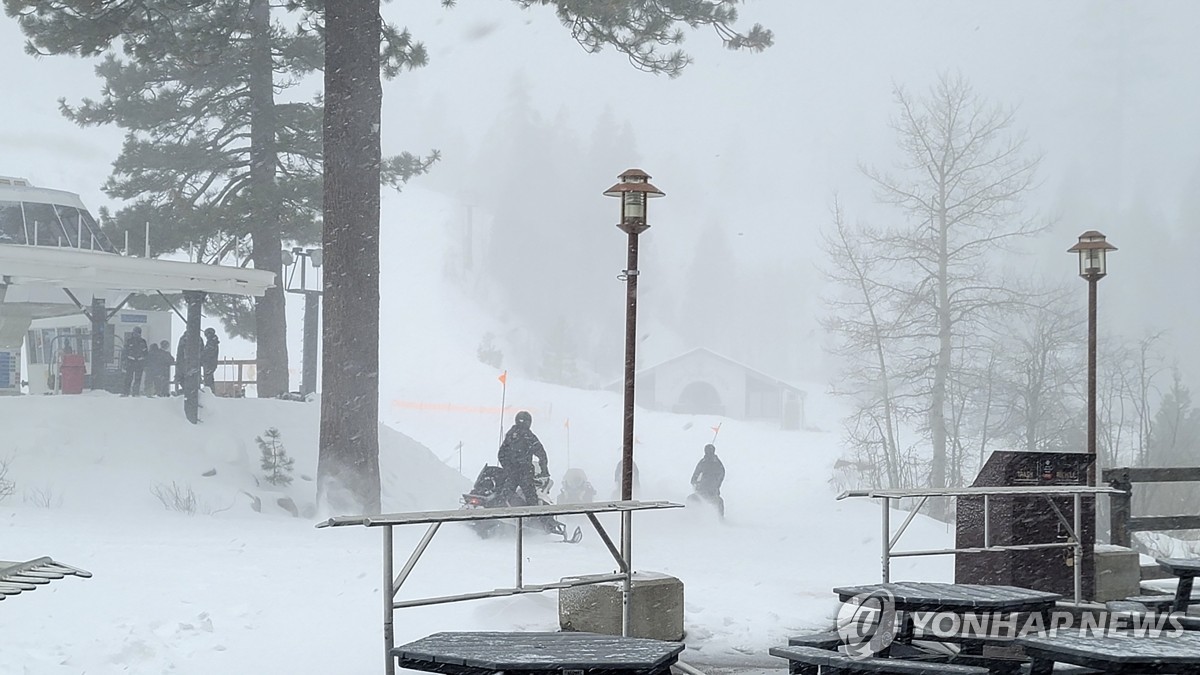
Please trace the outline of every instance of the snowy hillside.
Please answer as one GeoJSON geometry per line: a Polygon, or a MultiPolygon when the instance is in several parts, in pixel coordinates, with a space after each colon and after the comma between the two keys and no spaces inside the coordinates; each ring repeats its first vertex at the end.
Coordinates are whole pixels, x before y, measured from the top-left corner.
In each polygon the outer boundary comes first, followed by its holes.
{"type": "MultiPolygon", "coordinates": [[[[380,670],[380,533],[358,529],[316,530],[313,512],[319,406],[312,403],[204,398],[200,427],[184,422],[179,401],[96,396],[0,399],[0,458],[8,458],[16,492],[0,504],[0,559],[24,559],[48,555],[95,573],[90,580],[69,579],[3,602],[0,612],[5,637],[0,673],[368,673],[380,670]],[[282,490],[263,483],[255,437],[276,426],[295,465],[296,482],[282,490]],[[173,484],[195,492],[195,515],[165,510],[152,489],[173,484]],[[303,516],[294,518],[277,501],[290,496],[303,516]]],[[[676,575],[686,583],[687,660],[697,664],[755,664],[778,667],[765,653],[790,633],[823,624],[836,608],[831,586],[879,579],[878,506],[836,501],[828,480],[837,449],[837,408],[815,383],[809,390],[808,424],[823,431],[781,431],[769,424],[638,411],[636,455],[644,498],[684,500],[692,467],[720,424],[716,445],[729,473],[724,489],[729,521],[722,527],[694,509],[646,514],[635,519],[634,567],[676,575]]],[[[501,425],[499,372],[474,357],[479,335],[502,325],[440,276],[447,229],[438,226],[454,206],[432,193],[415,190],[389,200],[384,214],[396,227],[385,227],[385,246],[394,259],[385,269],[381,407],[384,504],[387,511],[452,507],[470,480],[457,472],[461,442],[463,473],[471,477],[494,456],[501,425]]],[[[611,495],[620,439],[620,395],[545,385],[514,369],[508,375],[506,427],[515,409],[528,409],[550,454],[555,479],[569,466],[584,468],[603,498],[611,495]]],[[[444,528],[405,587],[405,594],[442,594],[511,584],[511,540],[480,540],[466,527],[444,528]]],[[[556,629],[555,595],[548,594],[399,611],[395,636],[401,643],[440,629],[556,629]]],[[[526,547],[526,579],[537,582],[580,573],[610,571],[611,561],[598,538],[588,536],[573,548],[533,536],[526,547]]],[[[949,560],[909,559],[893,564],[895,578],[949,579],[949,560]]],[[[918,518],[904,542],[914,548],[943,546],[951,536],[946,526],[918,518]]],[[[421,537],[421,528],[397,530],[398,558],[421,537]]]]}

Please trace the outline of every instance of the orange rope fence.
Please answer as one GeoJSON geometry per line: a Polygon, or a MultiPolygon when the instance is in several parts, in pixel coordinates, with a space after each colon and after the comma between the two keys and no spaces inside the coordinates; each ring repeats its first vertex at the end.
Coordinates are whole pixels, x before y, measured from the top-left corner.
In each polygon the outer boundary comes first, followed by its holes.
{"type": "MultiPolygon", "coordinates": [[[[500,406],[473,406],[449,403],[435,403],[412,401],[393,400],[390,404],[393,408],[424,411],[481,414],[497,415],[502,413],[500,406]]],[[[503,410],[503,414],[514,413],[523,409],[535,414],[543,412],[541,409],[524,406],[516,406],[506,405],[503,410]]]]}

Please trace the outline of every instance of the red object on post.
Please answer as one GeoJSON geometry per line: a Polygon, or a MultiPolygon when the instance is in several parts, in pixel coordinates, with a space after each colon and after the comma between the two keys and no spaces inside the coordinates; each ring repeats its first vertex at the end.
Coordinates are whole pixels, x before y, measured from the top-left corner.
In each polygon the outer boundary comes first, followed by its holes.
{"type": "Polygon", "coordinates": [[[83,390],[86,372],[86,368],[84,356],[79,354],[63,354],[61,358],[60,373],[61,394],[81,394],[83,390]]]}

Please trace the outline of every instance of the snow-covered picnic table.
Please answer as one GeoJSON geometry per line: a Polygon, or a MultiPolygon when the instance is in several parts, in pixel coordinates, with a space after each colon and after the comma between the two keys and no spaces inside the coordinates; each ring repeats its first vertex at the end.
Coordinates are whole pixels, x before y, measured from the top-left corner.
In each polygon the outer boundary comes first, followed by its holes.
{"type": "Polygon", "coordinates": [[[564,673],[619,675],[658,675],[667,673],[685,647],[682,643],[590,633],[557,632],[443,632],[431,635],[391,650],[401,668],[457,675],[488,675],[507,672],[559,674],[564,673]]]}
{"type": "Polygon", "coordinates": [[[1171,611],[1186,613],[1189,604],[1190,604],[1194,578],[1200,574],[1200,559],[1168,558],[1155,560],[1164,571],[1178,577],[1178,582],[1171,611]]]}

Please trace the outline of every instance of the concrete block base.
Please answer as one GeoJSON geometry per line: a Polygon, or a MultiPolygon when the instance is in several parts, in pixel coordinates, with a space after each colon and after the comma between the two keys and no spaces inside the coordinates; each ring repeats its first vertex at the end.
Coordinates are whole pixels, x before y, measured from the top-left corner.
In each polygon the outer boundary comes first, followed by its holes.
{"type": "MultiPolygon", "coordinates": [[[[669,641],[681,641],[684,636],[684,587],[679,579],[667,575],[651,572],[634,572],[631,590],[631,617],[630,636],[669,641]]],[[[621,635],[622,613],[622,584],[617,581],[562,589],[559,592],[559,623],[562,630],[621,635]]],[[[563,578],[563,582],[592,578],[589,576],[563,578]]]]}
{"type": "Polygon", "coordinates": [[[1141,573],[1139,555],[1131,549],[1112,545],[1096,545],[1094,550],[1095,572],[1094,601],[1102,603],[1114,600],[1119,600],[1140,594],[1141,573]]]}

